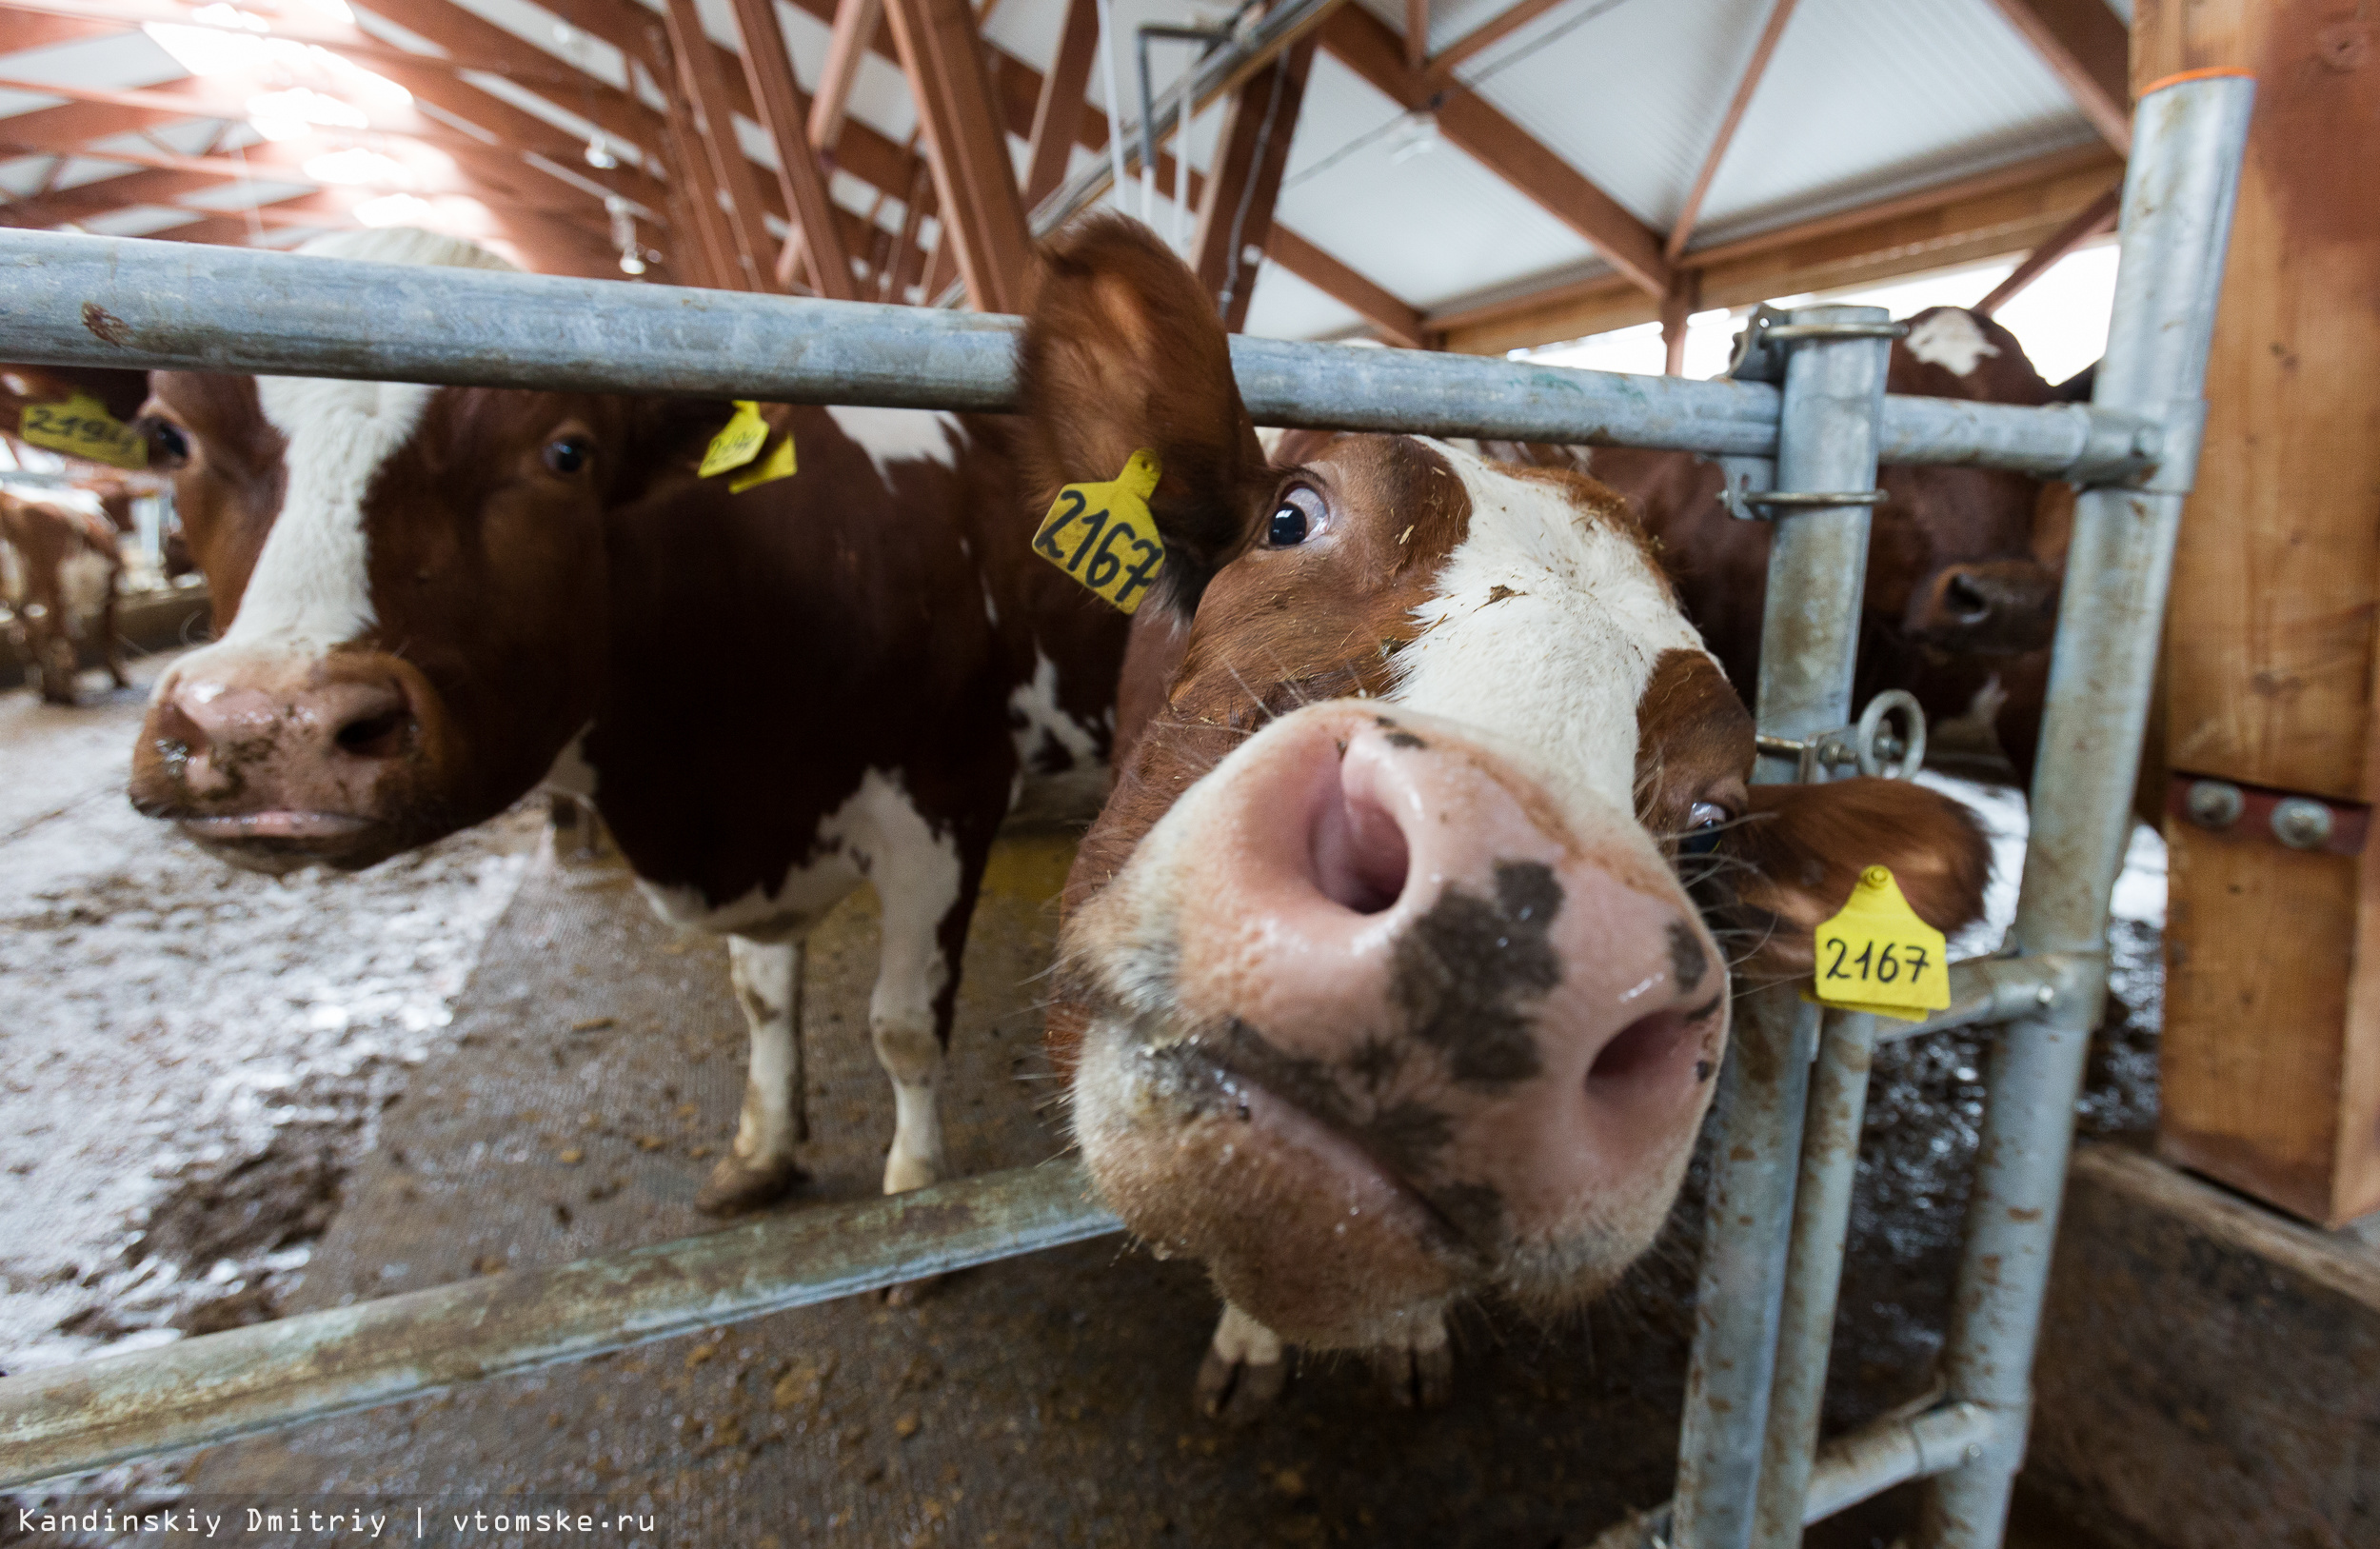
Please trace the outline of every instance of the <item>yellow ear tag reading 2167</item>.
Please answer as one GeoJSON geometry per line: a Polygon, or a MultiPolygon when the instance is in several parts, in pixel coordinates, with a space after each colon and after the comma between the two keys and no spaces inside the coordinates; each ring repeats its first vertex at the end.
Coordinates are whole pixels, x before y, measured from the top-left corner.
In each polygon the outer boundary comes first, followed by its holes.
{"type": "MultiPolygon", "coordinates": [[[[731,421],[711,440],[698,471],[700,477],[708,478],[747,467],[759,454],[771,432],[755,401],[737,401],[731,421]]],[[[773,453],[757,467],[729,482],[729,493],[740,493],[760,484],[793,475],[797,470],[792,435],[788,433],[773,453]]]]}
{"type": "Polygon", "coordinates": [[[147,467],[148,442],[130,427],[113,419],[95,398],[78,391],[63,403],[23,405],[18,434],[26,443],[122,468],[136,470],[147,467]]]}
{"type": "Polygon", "coordinates": [[[1865,868],[1842,910],[1815,929],[1815,993],[1807,997],[1823,1004],[1916,1022],[1949,1006],[1946,938],[1924,923],[1906,901],[1888,867],[1875,865],[1865,868]]]}
{"type": "Polygon", "coordinates": [[[1062,487],[1032,542],[1034,550],[1126,614],[1134,613],[1160,573],[1165,556],[1164,546],[1147,504],[1161,475],[1161,466],[1156,453],[1144,447],[1134,452],[1116,480],[1068,485],[1062,487]]]}

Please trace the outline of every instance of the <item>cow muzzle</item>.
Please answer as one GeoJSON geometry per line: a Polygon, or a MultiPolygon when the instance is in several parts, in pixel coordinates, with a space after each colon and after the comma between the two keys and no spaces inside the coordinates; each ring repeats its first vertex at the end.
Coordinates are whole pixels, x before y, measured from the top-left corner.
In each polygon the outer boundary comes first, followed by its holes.
{"type": "Polygon", "coordinates": [[[1077,1131],[1102,1192],[1158,1250],[1202,1259],[1231,1301],[1288,1339],[1321,1347],[1372,1344],[1461,1295],[1494,1284],[1536,1301],[1566,1305],[1596,1294],[1651,1242],[1680,1180],[1727,1037],[1727,973],[1715,944],[1656,848],[1626,812],[1563,809],[1542,785],[1448,725],[1367,703],[1338,702],[1287,716],[1226,759],[1154,828],[1122,874],[1067,926],[1065,951],[1092,1015],[1076,1078],[1077,1131]]]}
{"type": "Polygon", "coordinates": [[[436,693],[410,664],[384,653],[344,649],[318,656],[220,645],[187,658],[159,682],[133,759],[130,799],[138,811],[174,824],[216,856],[244,868],[280,874],[314,863],[350,870],[372,864],[441,830],[427,793],[439,787],[443,739],[436,693]]]}
{"type": "Polygon", "coordinates": [[[2031,560],[1977,562],[1949,566],[1935,573],[1912,600],[1907,624],[1908,631],[1925,644],[1951,652],[1973,655],[2015,655],[2048,647],[2054,633],[2059,596],[2059,577],[2031,560]]]}

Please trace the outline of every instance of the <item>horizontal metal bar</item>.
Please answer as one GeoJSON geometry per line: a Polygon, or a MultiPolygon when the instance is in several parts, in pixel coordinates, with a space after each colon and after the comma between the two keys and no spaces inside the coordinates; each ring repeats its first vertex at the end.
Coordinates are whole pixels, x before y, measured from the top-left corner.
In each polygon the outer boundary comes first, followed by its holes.
{"type": "Polygon", "coordinates": [[[2104,956],[2099,954],[2047,953],[2019,957],[1986,957],[1954,963],[1949,972],[1952,1005],[1918,1023],[1881,1019],[1878,1042],[1906,1040],[1966,1025],[2003,1023],[2040,1014],[2074,995],[2091,993],[2092,968],[2104,969],[2104,956]]]}
{"type": "MultiPolygon", "coordinates": [[[[1016,317],[470,269],[363,264],[199,244],[0,229],[0,353],[24,364],[201,370],[602,392],[657,393],[985,411],[1014,408],[1016,317]]],[[[1780,395],[1767,384],[1596,372],[1489,358],[1234,337],[1231,350],[1243,399],[1259,424],[1696,450],[1708,455],[1774,456],[1780,395]]],[[[2112,479],[2139,467],[2132,418],[2077,405],[2033,408],[1895,396],[1885,401],[1879,453],[1885,463],[1951,463],[2112,479]]]]}
{"type": "MultiPolygon", "coordinates": [[[[1802,1516],[1804,1525],[1815,1523],[1905,1482],[1935,1476],[1960,1466],[1995,1439],[1996,1422],[1991,1412],[1977,1405],[1952,1402],[1909,1417],[1890,1416],[1821,1447],[1814,1464],[1802,1516]]],[[[1672,1507],[1667,1503],[1635,1515],[1597,1536],[1588,1549],[1687,1549],[1672,1536],[1672,1507]]]]}
{"type": "Polygon", "coordinates": [[[510,1272],[187,1340],[174,1344],[0,1379],[0,1489],[410,1399],[487,1378],[543,1367],[1116,1232],[1121,1224],[1093,1199],[1085,1171],[1070,1162],[1004,1172],[863,1202],[815,1207],[711,1234],[545,1269],[510,1272]]]}

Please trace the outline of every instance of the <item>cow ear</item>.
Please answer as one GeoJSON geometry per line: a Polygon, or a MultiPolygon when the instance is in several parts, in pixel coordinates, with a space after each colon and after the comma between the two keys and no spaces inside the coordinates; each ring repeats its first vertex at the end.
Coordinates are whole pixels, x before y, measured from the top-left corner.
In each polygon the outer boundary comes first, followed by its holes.
{"type": "Polygon", "coordinates": [[[1990,842],[1972,811],[1948,796],[1907,782],[1862,778],[1824,784],[1753,786],[1744,820],[1728,830],[1722,846],[1727,864],[1714,874],[1727,900],[1721,909],[1746,933],[1744,973],[1755,981],[1807,973],[1814,956],[1814,929],[1842,908],[1864,866],[1888,865],[1907,901],[1927,923],[1950,936],[1981,917],[1992,867],[1990,842]]]}
{"type": "Polygon", "coordinates": [[[711,443],[736,414],[737,405],[730,400],[684,397],[641,397],[607,401],[607,406],[627,408],[610,434],[621,442],[613,461],[608,498],[613,505],[627,505],[695,472],[711,443]]]}
{"type": "Polygon", "coordinates": [[[1180,260],[1146,227],[1119,215],[1101,214],[1074,223],[1042,247],[1036,293],[1019,348],[1026,487],[1037,518],[1065,484],[1115,479],[1136,448],[1151,448],[1160,460],[1161,477],[1148,504],[1167,547],[1162,585],[1176,608],[1189,614],[1211,576],[1247,543],[1275,483],[1232,375],[1228,341],[1213,302],[1180,260]]]}

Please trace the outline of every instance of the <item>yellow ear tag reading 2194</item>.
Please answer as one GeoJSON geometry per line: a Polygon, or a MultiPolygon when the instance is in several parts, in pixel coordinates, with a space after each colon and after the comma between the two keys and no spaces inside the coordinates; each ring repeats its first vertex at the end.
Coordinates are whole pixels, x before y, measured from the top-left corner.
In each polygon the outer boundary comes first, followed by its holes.
{"type": "Polygon", "coordinates": [[[1162,569],[1166,550],[1146,502],[1162,474],[1160,460],[1152,450],[1135,450],[1117,479],[1101,483],[1070,484],[1062,487],[1033,540],[1034,550],[1126,614],[1135,612],[1162,569]]]}
{"type": "Polygon", "coordinates": [[[19,434],[26,443],[118,467],[136,470],[147,467],[148,442],[130,427],[113,419],[95,398],[78,391],[63,403],[23,405],[19,434]]]}
{"type": "Polygon", "coordinates": [[[1950,1005],[1945,936],[1927,925],[1909,904],[1887,866],[1865,867],[1843,909],[1815,929],[1815,993],[1808,997],[1823,1004],[1916,1022],[1950,1005]]]}

